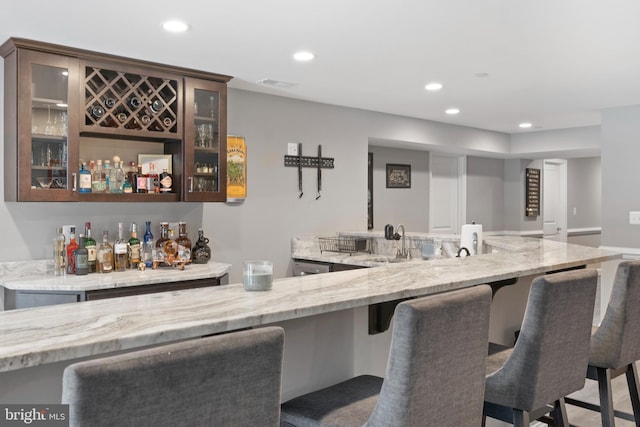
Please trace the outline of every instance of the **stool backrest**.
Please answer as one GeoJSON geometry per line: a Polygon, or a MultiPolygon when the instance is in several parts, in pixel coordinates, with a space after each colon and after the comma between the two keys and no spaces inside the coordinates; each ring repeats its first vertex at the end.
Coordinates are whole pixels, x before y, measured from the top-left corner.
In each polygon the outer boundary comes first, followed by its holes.
{"type": "Polygon", "coordinates": [[[64,370],[62,402],[70,405],[70,426],[194,426],[216,425],[225,426],[275,426],[279,425],[280,392],[284,334],[282,328],[268,327],[191,340],[72,364],[64,370]]]}
{"type": "Polygon", "coordinates": [[[610,299],[603,319],[600,326],[591,339],[590,364],[604,368],[616,369],[627,365],[640,359],[640,260],[623,261],[618,265],[610,299]]]}
{"type": "Polygon", "coordinates": [[[583,387],[588,363],[588,354],[597,283],[597,271],[590,269],[550,274],[535,278],[532,283],[521,329],[518,339],[512,352],[501,368],[486,378],[488,382],[492,382],[501,386],[490,388],[500,396],[486,396],[491,401],[496,401],[506,406],[527,411],[538,409],[546,404],[551,403],[583,387]]]}
{"type": "Polygon", "coordinates": [[[366,426],[426,426],[476,426],[482,415],[491,295],[490,286],[484,285],[444,293],[400,303],[395,310],[391,347],[383,385],[376,406],[366,426]]]}

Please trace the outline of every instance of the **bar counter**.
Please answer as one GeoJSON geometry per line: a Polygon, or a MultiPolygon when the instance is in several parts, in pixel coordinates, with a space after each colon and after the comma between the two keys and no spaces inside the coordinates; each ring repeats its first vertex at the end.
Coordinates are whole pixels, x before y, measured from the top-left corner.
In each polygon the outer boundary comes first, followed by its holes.
{"type": "Polygon", "coordinates": [[[430,261],[390,264],[372,268],[274,280],[272,291],[248,292],[239,284],[136,296],[0,312],[0,372],[168,342],[359,307],[404,298],[420,296],[492,282],[532,275],[620,258],[620,254],[600,249],[545,240],[504,237],[505,246],[512,249],[503,252],[463,258],[447,258],[430,261]]]}

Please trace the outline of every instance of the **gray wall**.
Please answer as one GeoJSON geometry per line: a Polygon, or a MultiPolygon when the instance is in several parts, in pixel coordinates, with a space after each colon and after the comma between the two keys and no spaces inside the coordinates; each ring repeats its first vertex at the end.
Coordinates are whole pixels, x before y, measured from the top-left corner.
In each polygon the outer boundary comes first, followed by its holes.
{"type": "Polygon", "coordinates": [[[467,160],[467,196],[466,217],[467,223],[474,221],[478,224],[483,224],[483,231],[497,231],[504,230],[504,215],[505,193],[504,183],[505,163],[504,159],[497,159],[469,156],[467,160]]]}
{"type": "Polygon", "coordinates": [[[428,172],[429,152],[413,150],[369,146],[369,152],[373,153],[374,164],[373,179],[374,229],[381,231],[386,223],[395,226],[402,223],[407,230],[418,232],[428,232],[428,203],[429,177],[428,172]],[[411,165],[411,188],[386,188],[386,163],[407,164],[411,165]]]}
{"type": "Polygon", "coordinates": [[[638,143],[640,132],[640,106],[609,109],[602,111],[602,123],[601,127],[602,139],[602,245],[607,246],[629,248],[640,248],[640,225],[629,225],[629,211],[640,211],[640,190],[638,184],[640,180],[640,168],[637,163],[640,158],[640,147],[638,143]]]}
{"type": "Polygon", "coordinates": [[[567,164],[567,214],[568,218],[567,223],[569,229],[600,227],[601,223],[601,161],[600,157],[589,157],[585,158],[580,158],[568,159],[567,164]]]}

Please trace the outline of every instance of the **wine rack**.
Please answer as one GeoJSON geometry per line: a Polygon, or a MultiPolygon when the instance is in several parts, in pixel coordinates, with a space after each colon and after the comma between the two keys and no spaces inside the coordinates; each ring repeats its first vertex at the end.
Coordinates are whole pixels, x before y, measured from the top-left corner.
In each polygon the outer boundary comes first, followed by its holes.
{"type": "Polygon", "coordinates": [[[91,132],[116,133],[125,135],[146,134],[152,136],[180,138],[181,127],[179,123],[179,80],[165,77],[155,77],[129,72],[120,71],[85,65],[84,84],[84,129],[91,132]]]}

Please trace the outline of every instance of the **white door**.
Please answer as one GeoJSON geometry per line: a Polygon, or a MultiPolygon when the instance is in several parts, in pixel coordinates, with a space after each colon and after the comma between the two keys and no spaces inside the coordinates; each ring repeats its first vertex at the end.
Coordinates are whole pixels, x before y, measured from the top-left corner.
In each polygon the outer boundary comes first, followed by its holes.
{"type": "Polygon", "coordinates": [[[429,158],[430,183],[429,188],[429,231],[435,233],[458,234],[466,214],[466,158],[462,156],[457,156],[431,152],[429,158]]]}
{"type": "Polygon", "coordinates": [[[567,211],[566,206],[567,202],[566,165],[566,160],[544,160],[543,183],[543,192],[542,213],[544,238],[566,242],[567,238],[567,211]]]}

